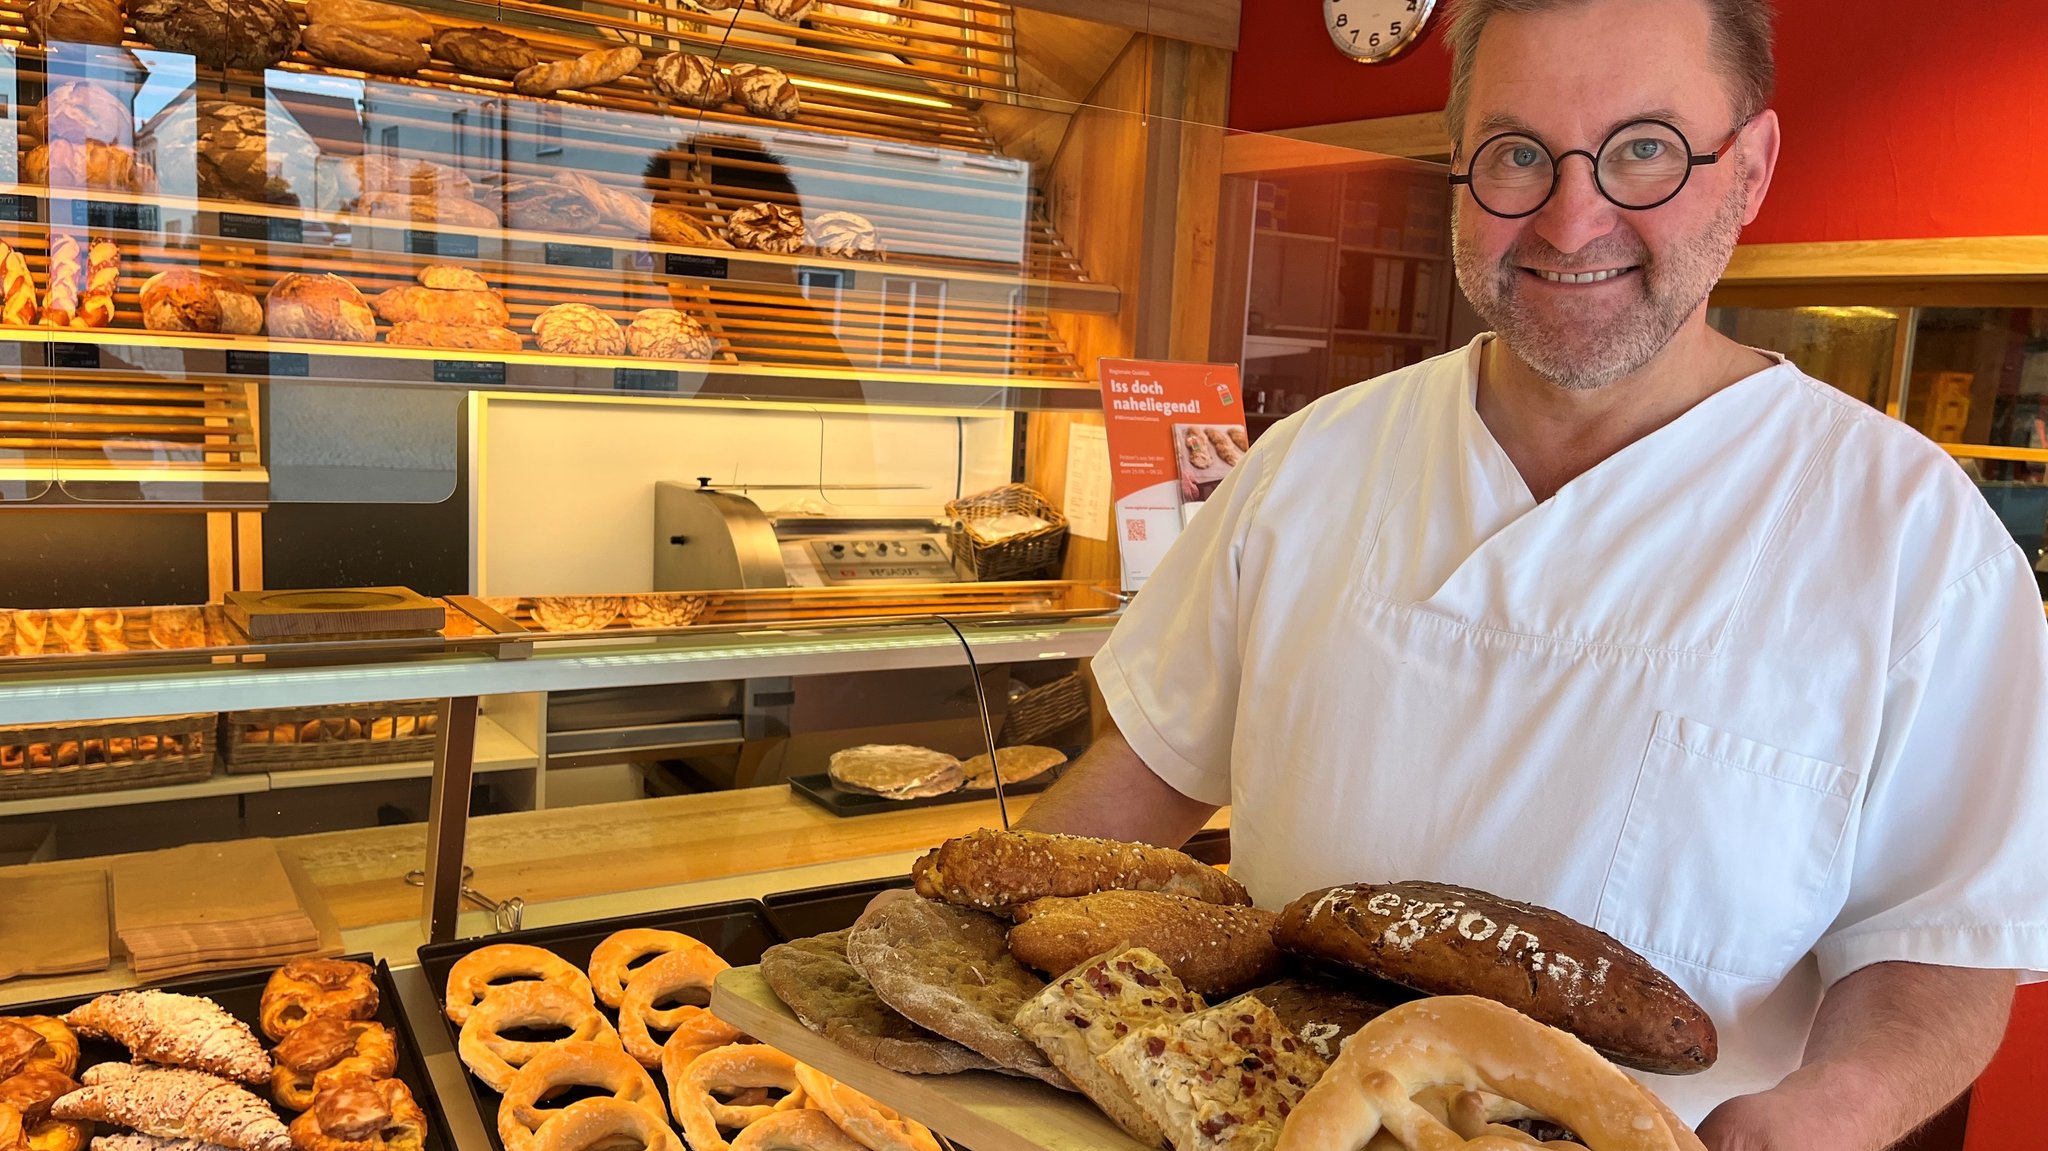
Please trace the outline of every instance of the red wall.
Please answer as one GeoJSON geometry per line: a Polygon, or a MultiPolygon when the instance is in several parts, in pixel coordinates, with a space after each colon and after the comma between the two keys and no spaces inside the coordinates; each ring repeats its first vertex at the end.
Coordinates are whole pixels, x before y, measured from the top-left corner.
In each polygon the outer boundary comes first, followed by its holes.
{"type": "MultiPolygon", "coordinates": [[[[1784,157],[1763,216],[1744,234],[1744,242],[1836,241],[1944,236],[2048,234],[2048,13],[2041,0],[1965,0],[1931,6],[1919,0],[1780,0],[1778,109],[1785,125],[1784,157]]],[[[1387,66],[1365,67],[1348,62],[1327,41],[1316,0],[1244,0],[1241,44],[1234,65],[1230,123],[1238,129],[1266,130],[1442,109],[1448,87],[1448,61],[1438,27],[1410,55],[1387,66]]]]}

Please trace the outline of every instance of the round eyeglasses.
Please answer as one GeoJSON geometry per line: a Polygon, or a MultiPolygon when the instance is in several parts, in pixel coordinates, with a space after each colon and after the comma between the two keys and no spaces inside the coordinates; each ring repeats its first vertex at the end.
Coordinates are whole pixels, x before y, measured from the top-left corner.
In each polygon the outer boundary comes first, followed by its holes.
{"type": "Polygon", "coordinates": [[[1604,198],[1624,209],[1640,211],[1655,208],[1673,199],[1684,187],[1694,167],[1717,163],[1732,147],[1748,123],[1740,124],[1722,145],[1711,153],[1694,154],[1682,132],[1662,120],[1644,119],[1623,124],[1611,132],[1595,154],[1578,148],[1555,155],[1535,136],[1514,130],[1492,136],[1479,146],[1466,173],[1450,175],[1450,185],[1465,185],[1482,209],[1505,220],[1533,216],[1556,192],[1564,159],[1584,155],[1592,165],[1595,185],[1604,198]]]}

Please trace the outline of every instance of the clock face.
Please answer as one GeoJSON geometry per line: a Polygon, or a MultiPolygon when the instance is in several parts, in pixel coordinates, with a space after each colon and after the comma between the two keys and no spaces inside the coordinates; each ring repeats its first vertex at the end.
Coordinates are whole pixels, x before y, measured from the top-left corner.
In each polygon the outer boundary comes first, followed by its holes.
{"type": "Polygon", "coordinates": [[[1361,63],[1382,63],[1399,56],[1419,41],[1436,0],[1322,0],[1326,30],[1337,47],[1349,57],[1361,63]]]}

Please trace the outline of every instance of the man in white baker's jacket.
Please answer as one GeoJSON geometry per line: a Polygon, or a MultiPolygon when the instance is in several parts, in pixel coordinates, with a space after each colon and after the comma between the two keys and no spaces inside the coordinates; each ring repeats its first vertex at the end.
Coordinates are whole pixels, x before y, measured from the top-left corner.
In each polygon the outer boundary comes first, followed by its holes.
{"type": "Polygon", "coordinates": [[[1323,885],[1413,879],[1453,882],[1552,907],[1614,935],[1668,972],[1708,1010],[1719,1029],[1720,1062],[1700,1076],[1648,1080],[1716,1151],[1876,1151],[1965,1091],[1999,1044],[2016,982],[2048,967],[2048,628],[2029,562],[1954,463],[1912,429],[1707,326],[1704,303],[1743,227],[1762,207],[1779,150],[1766,0],[1468,0],[1453,16],[1455,255],[1459,283],[1494,332],[1455,352],[1335,393],[1267,432],[1152,576],[1093,665],[1116,726],[1020,825],[1177,844],[1230,803],[1234,872],[1269,909],[1323,885]]]}

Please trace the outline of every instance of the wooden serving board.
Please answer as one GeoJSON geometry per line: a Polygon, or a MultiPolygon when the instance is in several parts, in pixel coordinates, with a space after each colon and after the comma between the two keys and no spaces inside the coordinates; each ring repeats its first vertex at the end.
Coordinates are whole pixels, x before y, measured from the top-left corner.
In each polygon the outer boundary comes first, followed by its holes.
{"type": "Polygon", "coordinates": [[[755,966],[728,969],[718,975],[710,1004],[712,1012],[737,1028],[842,1081],[974,1151],[1149,1151],[1122,1131],[1082,1095],[1062,1091],[1037,1081],[980,1071],[933,1076],[906,1075],[879,1067],[805,1028],[773,994],[755,966]]]}
{"type": "Polygon", "coordinates": [[[251,639],[282,639],[440,631],[447,623],[447,609],[440,602],[421,596],[406,587],[230,591],[226,595],[226,611],[251,639]]]}

